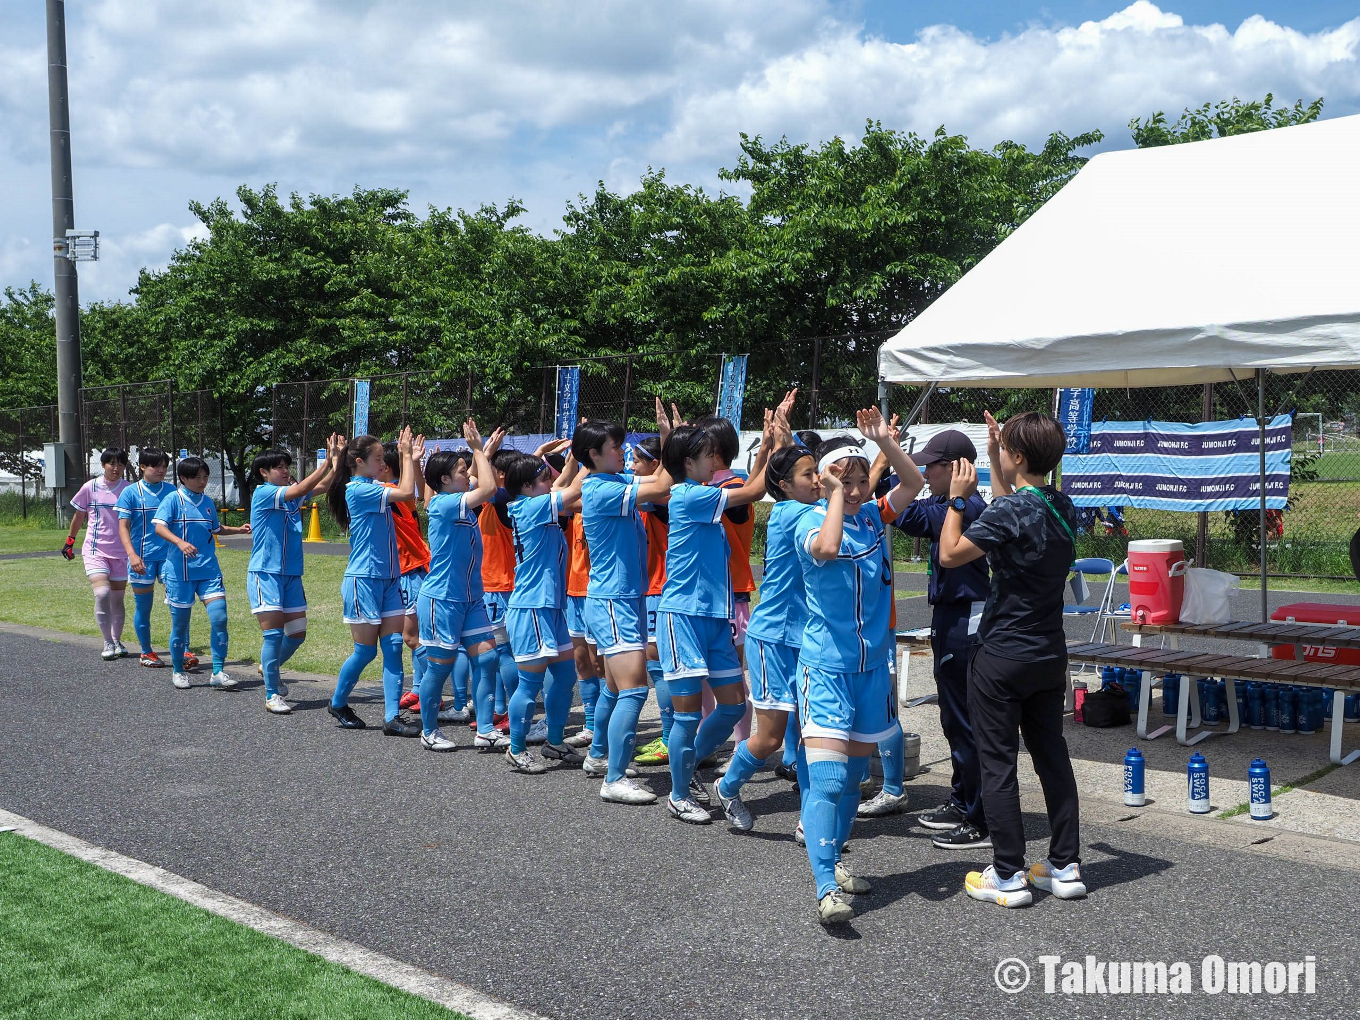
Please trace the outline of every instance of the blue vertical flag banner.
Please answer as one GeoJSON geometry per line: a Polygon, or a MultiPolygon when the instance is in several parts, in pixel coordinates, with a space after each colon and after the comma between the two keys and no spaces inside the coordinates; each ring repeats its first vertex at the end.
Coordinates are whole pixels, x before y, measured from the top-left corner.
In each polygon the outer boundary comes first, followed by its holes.
{"type": "Polygon", "coordinates": [[[370,391],[370,379],[355,379],[354,413],[354,436],[367,435],[369,426],[370,391]]]}
{"type": "Polygon", "coordinates": [[[555,428],[555,438],[573,438],[578,419],[580,380],[580,366],[559,366],[557,370],[555,428]]]}
{"type": "Polygon", "coordinates": [[[718,404],[716,415],[730,421],[739,431],[741,427],[747,366],[747,354],[724,356],[721,373],[718,404]]]}
{"type": "Polygon", "coordinates": [[[1089,452],[1092,422],[1092,413],[1094,389],[1088,388],[1060,388],[1058,392],[1058,418],[1066,433],[1067,441],[1065,452],[1069,454],[1085,454],[1089,452]]]}
{"type": "MultiPolygon", "coordinates": [[[[1063,456],[1061,489],[1079,507],[1132,506],[1138,508],[1193,512],[1258,509],[1260,497],[1260,464],[1259,425],[1253,417],[1234,420],[1193,424],[1170,422],[1103,422],[1092,425],[1088,453],[1063,456]]],[[[1283,510],[1288,498],[1292,444],[1292,415],[1284,414],[1271,419],[1266,430],[1266,508],[1283,510]]]]}

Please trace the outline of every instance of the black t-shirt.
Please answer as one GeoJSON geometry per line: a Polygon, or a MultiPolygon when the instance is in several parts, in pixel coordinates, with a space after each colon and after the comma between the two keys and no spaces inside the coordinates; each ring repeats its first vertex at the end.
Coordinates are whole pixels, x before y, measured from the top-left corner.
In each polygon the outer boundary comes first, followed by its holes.
{"type": "MultiPolygon", "coordinates": [[[[978,639],[989,652],[1006,658],[1032,660],[1065,655],[1063,613],[1065,584],[1074,558],[1074,542],[1042,497],[1031,491],[997,497],[963,535],[985,553],[991,572],[991,589],[979,624],[978,639]]],[[[1055,488],[1045,485],[1042,490],[1075,533],[1076,511],[1070,500],[1055,488]]]]}

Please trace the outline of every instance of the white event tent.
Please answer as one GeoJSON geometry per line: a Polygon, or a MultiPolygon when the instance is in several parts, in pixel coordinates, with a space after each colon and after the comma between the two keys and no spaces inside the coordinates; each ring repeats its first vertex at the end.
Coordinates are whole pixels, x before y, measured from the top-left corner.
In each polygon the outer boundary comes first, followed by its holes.
{"type": "Polygon", "coordinates": [[[1262,392],[1265,373],[1360,367],[1360,115],[1194,143],[1097,154],[1063,189],[879,350],[879,377],[889,384],[1009,387],[1148,387],[1242,380],[1256,374],[1262,392]]]}

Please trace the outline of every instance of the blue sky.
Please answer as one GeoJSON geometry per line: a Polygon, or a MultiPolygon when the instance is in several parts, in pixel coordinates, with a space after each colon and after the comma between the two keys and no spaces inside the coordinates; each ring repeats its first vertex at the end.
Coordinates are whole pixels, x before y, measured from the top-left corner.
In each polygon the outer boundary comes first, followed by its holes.
{"type": "MultiPolygon", "coordinates": [[[[692,0],[670,3],[606,0],[585,3],[316,0],[82,0],[68,9],[77,224],[103,233],[104,260],[81,268],[82,300],[123,300],[142,266],[158,267],[199,231],[186,205],[276,181],[282,193],[347,192],[357,185],[407,188],[413,209],[474,207],[515,196],[529,206],[524,222],[545,233],[559,227],[565,203],[599,181],[629,191],[648,167],[665,167],[669,178],[717,190],[716,169],[735,162],[739,131],[806,141],[858,136],[866,118],[926,134],[941,124],[987,147],[1006,138],[1037,145],[1051,131],[1105,130],[1107,147],[1128,145],[1128,119],[1237,95],[1256,98],[1271,90],[1281,102],[1325,96],[1327,117],[1360,111],[1360,9],[1334,2],[1099,2],[920,4],[835,0],[692,0]]],[[[42,4],[0,4],[0,263],[0,286],[51,282],[50,209],[42,4]]]]}

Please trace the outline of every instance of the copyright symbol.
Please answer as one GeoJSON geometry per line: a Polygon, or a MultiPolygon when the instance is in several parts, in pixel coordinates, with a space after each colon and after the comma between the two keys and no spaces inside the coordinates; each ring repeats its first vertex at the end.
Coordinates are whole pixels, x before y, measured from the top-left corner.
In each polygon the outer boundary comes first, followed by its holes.
{"type": "Polygon", "coordinates": [[[1007,958],[1000,961],[997,965],[994,972],[994,981],[999,990],[1008,994],[1016,994],[1024,990],[1028,985],[1031,977],[1029,968],[1025,962],[1017,958],[1007,958]]]}

